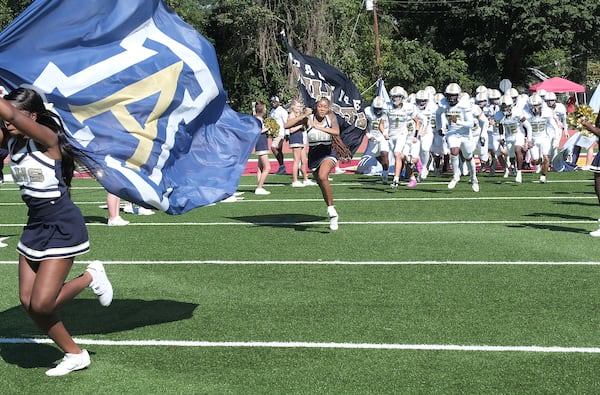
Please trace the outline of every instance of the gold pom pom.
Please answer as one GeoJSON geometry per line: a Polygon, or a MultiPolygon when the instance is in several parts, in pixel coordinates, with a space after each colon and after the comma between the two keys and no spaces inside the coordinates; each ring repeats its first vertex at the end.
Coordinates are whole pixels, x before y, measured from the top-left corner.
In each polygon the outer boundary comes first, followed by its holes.
{"type": "Polygon", "coordinates": [[[272,138],[276,138],[279,134],[279,125],[275,119],[269,117],[264,120],[264,126],[266,130],[267,137],[272,138]]]}
{"type": "Polygon", "coordinates": [[[581,123],[581,120],[585,120],[590,122],[590,123],[594,124],[598,115],[593,110],[590,106],[582,104],[576,107],[575,111],[567,115],[567,123],[570,129],[578,130],[582,135],[589,136],[594,135],[586,129],[581,123]]]}

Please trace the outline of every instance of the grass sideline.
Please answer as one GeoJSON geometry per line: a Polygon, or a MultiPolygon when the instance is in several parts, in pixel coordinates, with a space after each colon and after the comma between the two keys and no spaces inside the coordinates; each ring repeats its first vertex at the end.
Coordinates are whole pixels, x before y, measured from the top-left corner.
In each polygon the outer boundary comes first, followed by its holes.
{"type": "Polygon", "coordinates": [[[93,251],[79,258],[72,274],[77,275],[89,260],[102,259],[116,290],[114,305],[103,309],[87,291],[61,312],[69,329],[93,353],[91,368],[60,378],[47,378],[44,373],[62,354],[35,329],[18,304],[15,246],[27,213],[14,184],[0,186],[1,235],[10,246],[0,249],[0,283],[4,298],[0,300],[0,355],[5,363],[0,374],[4,394],[36,393],[40,390],[82,394],[104,392],[145,394],[172,393],[298,393],[595,393],[600,390],[596,375],[600,364],[598,300],[600,241],[587,234],[596,228],[600,212],[590,172],[549,173],[547,185],[538,184],[536,174],[526,173],[520,186],[510,178],[479,176],[481,191],[473,194],[465,179],[452,192],[445,187],[450,178],[431,178],[416,188],[392,191],[375,177],[332,174],[334,195],[341,222],[338,232],[329,231],[325,207],[317,187],[290,188],[291,176],[268,176],[269,196],[253,196],[255,177],[243,176],[239,185],[243,200],[197,209],[185,215],[124,216],[133,223],[121,228],[106,227],[105,193],[94,180],[75,180],[72,195],[88,222],[93,251]]]}

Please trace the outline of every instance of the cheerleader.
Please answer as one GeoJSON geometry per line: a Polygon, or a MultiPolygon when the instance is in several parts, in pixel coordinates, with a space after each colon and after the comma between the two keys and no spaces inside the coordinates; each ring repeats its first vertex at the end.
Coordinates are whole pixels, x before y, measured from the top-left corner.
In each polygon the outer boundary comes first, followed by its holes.
{"type": "Polygon", "coordinates": [[[13,179],[20,188],[22,199],[28,207],[28,220],[17,246],[19,257],[19,292],[20,300],[27,313],[39,328],[51,338],[65,353],[63,361],[45,373],[49,376],[61,376],[87,367],[90,363],[89,353],[77,345],[58,316],[57,311],[86,288],[90,287],[104,307],[110,305],[113,295],[113,290],[101,263],[97,261],[90,263],[83,274],[66,282],[67,277],[73,265],[75,257],[89,251],[88,234],[82,213],[70,199],[69,189],[74,167],[73,156],[66,141],[64,129],[57,115],[47,110],[40,95],[32,89],[18,88],[0,100],[0,116],[4,121],[5,133],[2,137],[2,144],[7,146],[11,156],[10,165],[13,179]]]}
{"type": "Polygon", "coordinates": [[[340,131],[336,116],[330,110],[331,104],[329,99],[322,97],[316,103],[314,114],[306,112],[301,116],[296,118],[296,122],[288,126],[293,127],[297,125],[305,125],[307,129],[307,136],[309,144],[308,165],[321,190],[323,198],[327,206],[327,212],[330,219],[330,230],[338,230],[338,214],[334,206],[333,196],[328,176],[338,163],[338,153],[333,149],[332,145],[337,144],[335,139],[339,137],[340,131]]]}

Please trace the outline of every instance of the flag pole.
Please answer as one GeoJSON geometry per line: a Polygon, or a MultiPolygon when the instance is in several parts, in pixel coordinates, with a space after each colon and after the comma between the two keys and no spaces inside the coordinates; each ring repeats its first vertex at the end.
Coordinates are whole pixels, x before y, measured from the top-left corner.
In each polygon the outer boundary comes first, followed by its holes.
{"type": "Polygon", "coordinates": [[[380,58],[379,35],[378,23],[377,12],[377,0],[373,0],[373,8],[374,24],[375,46],[376,61],[377,71],[377,75],[378,79],[381,79],[381,69],[380,58]]]}

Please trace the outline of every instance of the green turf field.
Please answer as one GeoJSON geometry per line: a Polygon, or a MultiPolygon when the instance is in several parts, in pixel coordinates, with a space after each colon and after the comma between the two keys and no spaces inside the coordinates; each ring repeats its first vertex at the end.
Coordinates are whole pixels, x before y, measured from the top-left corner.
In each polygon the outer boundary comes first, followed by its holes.
{"type": "Polygon", "coordinates": [[[415,188],[392,191],[375,177],[349,174],[331,176],[341,228],[332,233],[318,187],[291,188],[291,176],[269,176],[266,187],[272,195],[254,196],[255,177],[243,176],[239,187],[243,200],[197,209],[181,216],[121,214],[133,223],[125,227],[106,227],[105,192],[93,179],[75,179],[72,196],[88,221],[92,251],[78,259],[72,274],[77,276],[90,260],[102,259],[115,289],[114,303],[103,309],[88,290],[61,312],[68,329],[93,356],[90,368],[59,378],[46,377],[44,372],[62,357],[61,352],[38,332],[19,306],[15,247],[27,214],[14,183],[0,186],[0,235],[9,246],[0,250],[0,345],[2,394],[66,393],[71,394],[261,394],[600,393],[600,241],[587,234],[596,229],[600,212],[590,172],[549,173],[547,185],[538,184],[538,175],[525,172],[521,186],[510,178],[479,176],[481,192],[473,193],[465,177],[453,191],[446,188],[450,177],[429,179],[415,188]]]}

